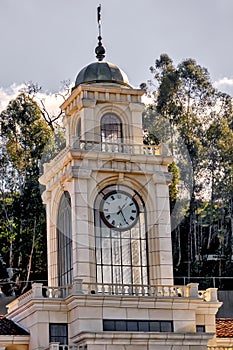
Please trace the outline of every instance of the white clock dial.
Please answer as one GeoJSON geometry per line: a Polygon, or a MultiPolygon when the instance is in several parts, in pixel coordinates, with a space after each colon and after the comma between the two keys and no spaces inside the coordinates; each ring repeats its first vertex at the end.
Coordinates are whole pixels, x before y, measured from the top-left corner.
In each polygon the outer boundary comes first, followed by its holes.
{"type": "Polygon", "coordinates": [[[126,192],[118,190],[117,192],[116,190],[106,194],[101,203],[101,207],[100,209],[102,218],[106,225],[112,228],[120,230],[124,230],[128,229],[134,225],[137,221],[139,213],[139,208],[137,203],[135,199],[131,195],[126,192]]]}

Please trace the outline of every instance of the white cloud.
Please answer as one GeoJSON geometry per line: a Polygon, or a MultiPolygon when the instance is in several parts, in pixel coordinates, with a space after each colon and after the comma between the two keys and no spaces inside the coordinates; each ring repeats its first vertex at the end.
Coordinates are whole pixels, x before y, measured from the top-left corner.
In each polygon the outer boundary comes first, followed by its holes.
{"type": "Polygon", "coordinates": [[[15,98],[19,94],[19,90],[23,87],[23,84],[21,85],[12,84],[9,88],[4,89],[3,87],[0,87],[0,112],[5,109],[10,101],[11,100],[15,98]]]}
{"type": "Polygon", "coordinates": [[[233,96],[233,78],[229,78],[225,77],[221,79],[218,79],[220,80],[214,82],[214,87],[221,91],[226,93],[230,95],[231,96],[233,96]]]}
{"type": "Polygon", "coordinates": [[[142,96],[142,101],[145,105],[149,105],[153,103],[154,101],[154,100],[153,96],[145,94],[143,95],[142,96]]]}
{"type": "MultiPolygon", "coordinates": [[[[64,94],[63,92],[53,93],[48,94],[39,92],[36,96],[35,99],[38,103],[40,106],[40,101],[43,101],[43,105],[44,104],[46,109],[51,116],[55,116],[59,114],[60,110],[60,105],[64,102],[64,98],[62,97],[64,94]]],[[[18,85],[14,84],[7,88],[0,87],[0,112],[4,110],[6,108],[10,101],[16,98],[25,86],[25,84],[18,85]]]]}
{"type": "Polygon", "coordinates": [[[221,79],[215,82],[214,81],[214,86],[218,88],[225,85],[232,86],[233,86],[233,78],[229,78],[225,77],[221,79]]]}
{"type": "Polygon", "coordinates": [[[62,96],[62,92],[60,93],[53,93],[48,94],[42,93],[38,93],[35,99],[38,103],[40,105],[41,100],[46,109],[51,116],[55,116],[59,114],[60,110],[60,105],[64,102],[64,98],[62,96]]]}

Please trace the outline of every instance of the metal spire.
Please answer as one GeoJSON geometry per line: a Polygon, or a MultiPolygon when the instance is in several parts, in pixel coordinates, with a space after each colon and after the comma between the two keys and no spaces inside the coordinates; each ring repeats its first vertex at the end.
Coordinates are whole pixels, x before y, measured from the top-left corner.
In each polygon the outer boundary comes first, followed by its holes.
{"type": "Polygon", "coordinates": [[[105,49],[102,44],[101,29],[101,6],[100,4],[97,8],[97,20],[99,33],[98,40],[98,45],[95,49],[96,57],[98,60],[98,61],[102,61],[104,59],[105,55],[105,49]]]}

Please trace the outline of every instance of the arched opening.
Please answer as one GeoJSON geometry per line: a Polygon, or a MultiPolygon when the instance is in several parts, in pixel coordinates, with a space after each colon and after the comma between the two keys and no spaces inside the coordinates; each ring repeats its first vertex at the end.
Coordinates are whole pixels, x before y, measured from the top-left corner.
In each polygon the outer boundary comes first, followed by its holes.
{"type": "Polygon", "coordinates": [[[97,283],[105,284],[106,283],[122,285],[122,284],[133,285],[147,285],[149,280],[148,271],[148,250],[147,233],[146,210],[144,203],[140,195],[133,189],[124,185],[110,185],[103,189],[96,197],[94,210],[95,222],[95,233],[96,269],[97,283]]]}
{"type": "Polygon", "coordinates": [[[122,123],[119,117],[116,115],[112,113],[108,113],[103,116],[101,120],[101,135],[102,151],[106,151],[119,152],[122,146],[123,139],[122,128],[122,123]]]}
{"type": "Polygon", "coordinates": [[[57,219],[57,247],[58,269],[58,280],[59,286],[63,286],[72,283],[73,268],[72,251],[72,237],[71,214],[71,199],[69,194],[66,190],[62,196],[59,205],[57,219]]]}
{"type": "Polygon", "coordinates": [[[77,123],[76,134],[78,139],[80,140],[81,136],[81,119],[79,119],[77,123]]]}

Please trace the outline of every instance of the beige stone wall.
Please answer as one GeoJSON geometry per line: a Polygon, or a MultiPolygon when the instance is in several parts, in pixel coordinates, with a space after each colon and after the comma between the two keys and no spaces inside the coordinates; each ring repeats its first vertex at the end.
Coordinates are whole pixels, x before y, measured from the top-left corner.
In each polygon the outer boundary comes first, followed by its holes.
{"type": "Polygon", "coordinates": [[[29,346],[28,344],[24,344],[24,341],[20,339],[20,336],[18,336],[19,339],[16,339],[17,337],[9,336],[5,336],[5,337],[0,335],[0,350],[29,350],[29,346]],[[1,338],[3,338],[12,338],[5,340],[1,338]]]}
{"type": "Polygon", "coordinates": [[[47,349],[49,346],[49,323],[68,323],[69,345],[78,345],[84,343],[88,343],[88,350],[97,345],[104,346],[104,349],[114,349],[119,350],[123,344],[127,350],[136,345],[144,346],[147,344],[148,349],[155,350],[162,346],[163,350],[173,349],[172,346],[177,345],[180,350],[194,349],[199,350],[204,346],[216,344],[214,338],[215,324],[215,320],[214,316],[220,304],[218,301],[207,301],[193,297],[170,298],[138,297],[134,296],[86,295],[71,293],[71,295],[64,299],[54,298],[34,298],[23,303],[10,312],[9,317],[29,329],[31,334],[29,350],[47,349]],[[173,321],[174,327],[174,332],[170,333],[124,332],[103,332],[103,319],[128,320],[146,320],[173,321]],[[206,333],[196,333],[196,325],[204,325],[206,328],[206,333]]]}

